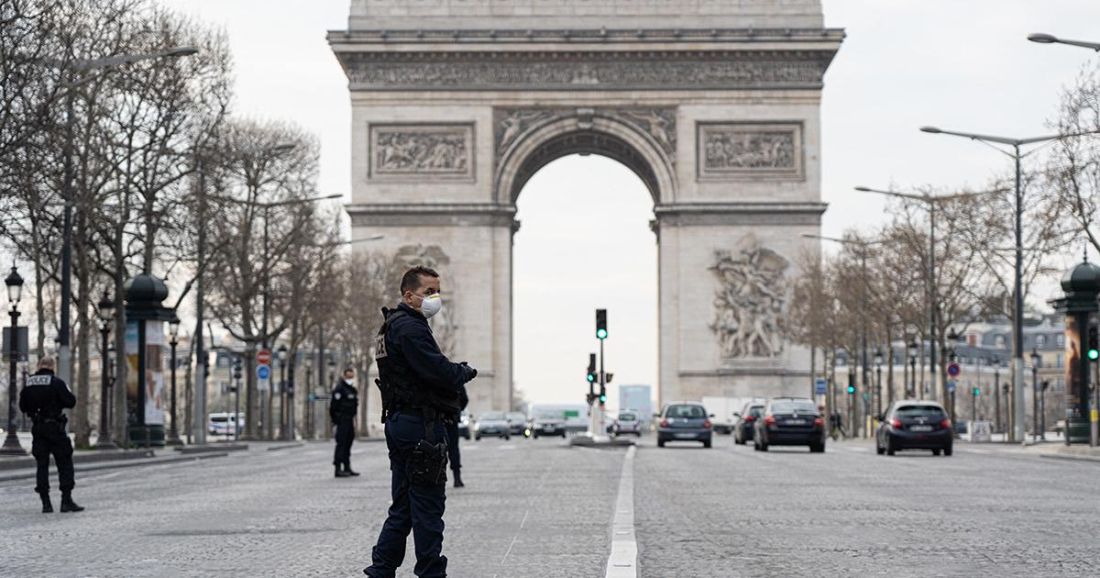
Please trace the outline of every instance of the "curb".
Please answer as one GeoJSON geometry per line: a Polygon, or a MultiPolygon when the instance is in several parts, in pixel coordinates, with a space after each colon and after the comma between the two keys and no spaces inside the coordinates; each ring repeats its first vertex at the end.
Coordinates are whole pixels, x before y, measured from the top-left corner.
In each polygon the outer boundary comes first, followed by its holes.
{"type": "MultiPolygon", "coordinates": [[[[198,461],[212,458],[229,456],[227,452],[221,453],[210,453],[192,456],[173,456],[162,458],[151,458],[147,460],[133,460],[95,465],[78,469],[77,473],[103,470],[118,469],[150,465],[168,464],[189,461],[198,461]]],[[[32,471],[18,474],[11,474],[0,476],[0,482],[15,481],[36,478],[36,472],[32,471]]]]}
{"type": "MultiPolygon", "coordinates": [[[[113,461],[155,458],[155,451],[148,449],[142,450],[106,450],[99,452],[93,451],[74,453],[73,460],[75,465],[86,464],[91,464],[108,461],[113,461]]],[[[0,460],[0,471],[29,468],[36,468],[36,460],[30,456],[23,457],[7,458],[0,460]]]]}
{"type": "Polygon", "coordinates": [[[1040,453],[1039,457],[1044,458],[1071,461],[1078,461],[1100,463],[1100,456],[1072,455],[1074,454],[1060,454],[1040,453]]]}
{"type": "Polygon", "coordinates": [[[286,449],[296,448],[300,447],[304,447],[304,443],[287,443],[289,444],[277,445],[266,448],[268,452],[269,451],[278,451],[286,449]]]}
{"type": "Polygon", "coordinates": [[[176,447],[175,451],[181,454],[189,455],[192,454],[200,454],[235,451],[245,451],[249,449],[248,444],[227,444],[225,445],[208,445],[190,446],[176,447]]]}

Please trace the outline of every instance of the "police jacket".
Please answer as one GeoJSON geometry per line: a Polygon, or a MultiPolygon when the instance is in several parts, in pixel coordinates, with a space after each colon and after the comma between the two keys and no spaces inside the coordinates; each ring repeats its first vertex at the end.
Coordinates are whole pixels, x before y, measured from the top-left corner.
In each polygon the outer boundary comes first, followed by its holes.
{"type": "Polygon", "coordinates": [[[357,389],[349,384],[342,379],[332,391],[329,412],[330,416],[334,422],[346,419],[352,419],[356,414],[359,402],[357,389]]]}
{"type": "Polygon", "coordinates": [[[26,383],[19,396],[19,407],[22,412],[29,415],[34,419],[58,418],[62,416],[62,410],[75,407],[76,398],[64,381],[55,376],[52,370],[41,369],[27,379],[26,383]]]}
{"type": "Polygon", "coordinates": [[[441,351],[423,314],[402,302],[395,310],[387,312],[388,328],[384,336],[384,350],[378,357],[381,377],[403,381],[395,385],[430,397],[447,399],[455,406],[463,385],[470,377],[470,370],[464,365],[450,361],[441,351]]]}

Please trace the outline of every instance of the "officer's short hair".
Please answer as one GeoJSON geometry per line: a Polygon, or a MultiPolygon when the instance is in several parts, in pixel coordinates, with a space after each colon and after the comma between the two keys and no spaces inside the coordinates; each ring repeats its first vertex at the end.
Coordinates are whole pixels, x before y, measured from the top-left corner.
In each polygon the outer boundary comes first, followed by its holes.
{"type": "Polygon", "coordinates": [[[354,367],[348,366],[349,367],[345,367],[342,373],[343,374],[350,372],[356,373],[356,371],[354,367]]]}
{"type": "Polygon", "coordinates": [[[56,363],[53,357],[45,356],[40,358],[37,365],[38,369],[43,369],[56,370],[56,363]]]}
{"type": "Polygon", "coordinates": [[[400,291],[403,296],[406,291],[415,291],[421,287],[421,277],[424,276],[434,278],[439,278],[440,276],[436,271],[430,268],[422,266],[415,266],[406,271],[402,277],[400,287],[400,291]]]}

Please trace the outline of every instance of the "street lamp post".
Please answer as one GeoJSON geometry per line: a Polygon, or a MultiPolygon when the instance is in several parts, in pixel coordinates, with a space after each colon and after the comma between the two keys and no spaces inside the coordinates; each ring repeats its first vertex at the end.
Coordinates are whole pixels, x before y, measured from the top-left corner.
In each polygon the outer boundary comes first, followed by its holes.
{"type": "Polygon", "coordinates": [[[17,307],[21,297],[24,281],[13,264],[10,274],[5,279],[9,301],[11,305],[11,333],[9,343],[9,353],[8,416],[6,437],[3,445],[0,449],[0,455],[26,455],[26,450],[22,447],[16,434],[17,380],[19,350],[18,343],[18,319],[20,315],[17,307]]]}
{"type": "Polygon", "coordinates": [[[1025,418],[1023,339],[1023,240],[1022,236],[1023,208],[1023,197],[1021,171],[1022,159],[1037,149],[1021,153],[1021,147],[1036,144],[1094,133],[1098,131],[1041,136],[1021,139],[945,130],[931,126],[923,126],[920,131],[932,134],[941,134],[960,137],[984,143],[1013,158],[1015,168],[1014,191],[1014,276],[1013,289],[1014,295],[1013,318],[1013,368],[1012,373],[1015,414],[1014,418],[1013,441],[1025,442],[1024,426],[1025,418]],[[1011,152],[995,146],[997,144],[1011,147],[1011,152]]]}
{"type": "Polygon", "coordinates": [[[918,352],[918,345],[914,336],[912,341],[909,342],[908,347],[908,351],[910,370],[910,382],[907,389],[908,389],[907,396],[911,399],[917,399],[916,365],[918,352]]]}
{"type": "Polygon", "coordinates": [[[876,396],[877,400],[876,411],[876,419],[883,414],[882,391],[882,377],[881,372],[883,360],[883,355],[881,349],[876,348],[874,355],[874,359],[876,374],[876,396]]]}
{"type": "Polygon", "coordinates": [[[995,409],[994,430],[1001,434],[1003,423],[1001,417],[1001,395],[999,379],[1000,375],[1001,361],[999,357],[995,357],[993,361],[994,373],[994,395],[995,409]]]}
{"type": "Polygon", "coordinates": [[[1039,422],[1039,411],[1038,404],[1039,396],[1038,371],[1041,361],[1041,357],[1038,352],[1036,347],[1031,353],[1032,369],[1033,406],[1033,433],[1032,438],[1034,443],[1038,438],[1039,422]]]}
{"type": "Polygon", "coordinates": [[[103,296],[99,302],[97,312],[101,321],[101,386],[100,415],[97,441],[95,449],[104,450],[117,449],[117,445],[113,442],[110,415],[111,397],[111,385],[109,373],[109,360],[112,349],[109,342],[110,327],[113,322],[115,305],[108,292],[104,291],[103,296]]]}
{"type": "Polygon", "coordinates": [[[68,64],[71,71],[77,73],[77,77],[66,85],[65,100],[66,115],[63,176],[61,194],[64,203],[62,233],[61,276],[61,297],[58,360],[60,378],[72,385],[71,347],[70,342],[72,236],[73,222],[73,184],[75,177],[73,153],[75,137],[74,133],[75,97],[79,86],[89,79],[79,73],[91,70],[104,69],[151,59],[184,57],[196,54],[198,50],[193,47],[177,47],[157,52],[144,54],[125,54],[96,59],[78,60],[68,64]]]}
{"type": "Polygon", "coordinates": [[[178,337],[180,321],[175,311],[168,323],[169,327],[170,344],[170,358],[171,402],[170,406],[171,416],[171,426],[166,443],[168,445],[182,445],[178,432],[177,421],[178,416],[177,409],[177,386],[176,377],[178,361],[177,356],[178,337]]]}
{"type": "Polygon", "coordinates": [[[281,417],[280,421],[281,439],[288,440],[287,430],[289,419],[289,414],[287,406],[286,375],[286,363],[288,350],[285,344],[281,344],[277,350],[277,359],[279,363],[280,375],[279,385],[280,399],[280,411],[281,417]]]}
{"type": "Polygon", "coordinates": [[[1055,44],[1055,43],[1080,47],[1086,48],[1100,53],[1100,43],[1076,40],[1062,39],[1049,34],[1041,33],[1033,33],[1028,36],[1028,40],[1042,44],[1055,44]]]}

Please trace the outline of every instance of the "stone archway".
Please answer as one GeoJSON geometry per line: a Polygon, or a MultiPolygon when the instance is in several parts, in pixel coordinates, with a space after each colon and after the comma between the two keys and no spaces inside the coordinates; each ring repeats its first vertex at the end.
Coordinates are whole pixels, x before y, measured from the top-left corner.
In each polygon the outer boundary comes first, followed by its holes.
{"type": "Polygon", "coordinates": [[[347,207],[355,237],[383,232],[382,252],[409,254],[413,248],[449,261],[445,284],[455,355],[483,369],[471,401],[474,411],[510,406],[512,391],[512,250],[517,196],[529,178],[545,164],[569,153],[592,153],[616,159],[639,176],[652,194],[659,247],[659,399],[734,397],[808,392],[808,353],[783,339],[783,314],[798,252],[812,246],[800,233],[817,233],[824,207],[820,200],[819,107],[823,76],[844,35],[842,31],[823,28],[820,0],[791,0],[779,8],[767,0],[629,2],[617,0],[598,6],[587,0],[353,0],[348,30],[330,32],[329,43],[347,74],[352,105],[352,204],[347,207]]]}

